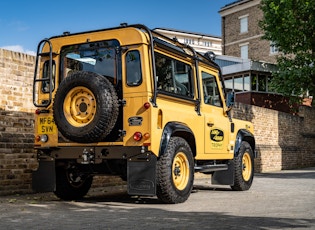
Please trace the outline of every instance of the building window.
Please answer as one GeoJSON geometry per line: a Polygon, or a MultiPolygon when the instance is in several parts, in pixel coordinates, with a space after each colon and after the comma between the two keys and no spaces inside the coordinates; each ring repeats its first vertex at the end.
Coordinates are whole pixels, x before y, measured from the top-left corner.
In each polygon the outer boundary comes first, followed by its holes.
{"type": "Polygon", "coordinates": [[[236,92],[254,91],[255,92],[273,92],[271,88],[270,87],[271,75],[268,75],[256,73],[248,74],[250,73],[246,73],[242,75],[240,75],[232,76],[225,79],[224,81],[227,92],[233,91],[236,92]]]}
{"type": "Polygon", "coordinates": [[[224,80],[225,86],[225,87],[227,90],[228,91],[240,92],[245,91],[250,91],[250,75],[248,74],[243,74],[245,75],[235,76],[234,76],[230,78],[224,80]]]}
{"type": "Polygon", "coordinates": [[[270,46],[270,54],[277,54],[279,52],[278,48],[273,41],[272,43],[271,41],[270,46]]]}
{"type": "Polygon", "coordinates": [[[235,76],[234,79],[234,90],[235,92],[239,92],[244,91],[243,88],[244,84],[243,81],[243,77],[241,76],[235,76]]]}
{"type": "Polygon", "coordinates": [[[248,59],[248,44],[249,43],[240,45],[240,50],[241,58],[244,59],[248,59]]]}
{"type": "Polygon", "coordinates": [[[270,76],[269,76],[262,74],[253,74],[252,77],[252,91],[264,92],[268,92],[268,81],[270,81],[270,76]]]}
{"type": "Polygon", "coordinates": [[[248,31],[248,15],[244,15],[244,16],[239,17],[240,23],[240,33],[247,33],[248,31]]]}
{"type": "Polygon", "coordinates": [[[215,76],[205,72],[202,72],[202,79],[204,98],[204,103],[207,104],[219,107],[222,107],[222,103],[220,97],[218,85],[216,81],[216,80],[215,76]]]}
{"type": "Polygon", "coordinates": [[[211,47],[212,46],[212,42],[208,41],[204,41],[204,46],[207,47],[211,47]]]}
{"type": "Polygon", "coordinates": [[[184,41],[185,44],[191,44],[189,45],[194,44],[194,39],[189,38],[185,38],[184,41]]]}
{"type": "Polygon", "coordinates": [[[225,79],[224,81],[225,87],[227,91],[227,92],[234,91],[233,77],[231,78],[225,79]]]}
{"type": "Polygon", "coordinates": [[[247,73],[244,77],[244,91],[250,91],[251,90],[250,87],[250,77],[247,73]]]}

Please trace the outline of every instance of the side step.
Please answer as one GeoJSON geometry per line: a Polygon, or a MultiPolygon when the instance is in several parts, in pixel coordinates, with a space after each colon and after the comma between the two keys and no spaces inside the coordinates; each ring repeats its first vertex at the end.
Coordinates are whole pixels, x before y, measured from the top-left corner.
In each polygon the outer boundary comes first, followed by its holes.
{"type": "Polygon", "coordinates": [[[195,166],[195,172],[202,172],[200,173],[212,172],[219,171],[228,170],[228,164],[218,164],[214,165],[199,165],[195,166]]]}
{"type": "Polygon", "coordinates": [[[212,176],[211,177],[211,182],[212,184],[223,185],[233,185],[234,183],[234,167],[233,160],[231,163],[231,160],[228,164],[224,164],[206,165],[196,165],[195,168],[195,172],[199,172],[204,173],[213,172],[212,176]]]}

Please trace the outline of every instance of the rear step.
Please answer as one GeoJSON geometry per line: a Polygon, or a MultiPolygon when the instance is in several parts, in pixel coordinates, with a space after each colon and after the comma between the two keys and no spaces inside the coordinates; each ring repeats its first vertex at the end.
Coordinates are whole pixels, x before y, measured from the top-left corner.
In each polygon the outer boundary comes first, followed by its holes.
{"type": "Polygon", "coordinates": [[[228,170],[228,164],[218,164],[214,165],[197,165],[193,168],[195,168],[195,172],[199,172],[203,173],[208,172],[212,172],[219,171],[228,170]]]}

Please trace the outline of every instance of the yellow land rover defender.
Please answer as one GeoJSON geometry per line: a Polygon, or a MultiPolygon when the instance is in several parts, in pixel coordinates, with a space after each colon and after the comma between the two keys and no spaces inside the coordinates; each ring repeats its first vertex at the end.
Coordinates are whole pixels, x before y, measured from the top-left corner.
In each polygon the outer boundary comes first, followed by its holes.
{"type": "Polygon", "coordinates": [[[156,196],[164,203],[180,203],[188,199],[193,187],[195,172],[211,174],[212,183],[230,185],[233,190],[248,190],[252,184],[254,171],[255,143],[252,123],[233,119],[230,113],[234,99],[233,94],[226,94],[223,79],[218,66],[208,54],[202,55],[187,45],[179,43],[176,39],[170,39],[142,25],[129,25],[123,24],[119,27],[72,34],[68,33],[43,40],[38,44],[33,90],[33,103],[37,108],[35,114],[35,147],[38,157],[39,167],[33,174],[33,190],[38,191],[53,191],[59,198],[67,200],[79,199],[86,195],[90,188],[94,175],[118,175],[126,181],[129,195],[156,196]]]}

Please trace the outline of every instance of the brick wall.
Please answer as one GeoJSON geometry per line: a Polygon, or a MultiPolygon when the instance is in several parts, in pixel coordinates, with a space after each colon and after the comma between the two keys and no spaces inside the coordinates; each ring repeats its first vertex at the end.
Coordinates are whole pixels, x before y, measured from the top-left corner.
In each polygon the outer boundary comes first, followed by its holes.
{"type": "Polygon", "coordinates": [[[305,107],[304,106],[300,107],[299,115],[293,115],[281,112],[275,110],[267,109],[255,106],[236,103],[236,104],[233,110],[233,117],[253,122],[257,147],[259,155],[255,162],[255,167],[257,172],[265,172],[286,169],[315,166],[315,113],[315,108],[305,107]]]}
{"type": "Polygon", "coordinates": [[[37,165],[33,148],[34,134],[33,136],[34,124],[34,108],[32,102],[32,86],[35,57],[21,53],[0,49],[0,102],[1,100],[0,109],[0,194],[31,192],[31,173],[33,169],[36,169],[37,165]]]}
{"type": "MultiPolygon", "coordinates": [[[[32,102],[32,86],[35,57],[24,54],[0,49],[0,93],[1,97],[0,112],[0,195],[18,193],[27,193],[32,192],[31,187],[31,171],[37,168],[35,153],[33,149],[34,109],[32,102]]],[[[315,109],[303,107],[298,116],[292,116],[292,115],[254,106],[236,103],[233,116],[248,120],[254,122],[256,140],[259,153],[259,157],[256,161],[256,171],[266,172],[276,170],[309,166],[315,166],[315,160],[314,140],[315,134],[315,109]]],[[[102,177],[95,180],[94,186],[119,184],[123,183],[117,178],[107,178],[102,177]]]]}
{"type": "Polygon", "coordinates": [[[1,95],[0,102],[1,100],[0,109],[8,111],[33,112],[34,107],[32,101],[32,86],[34,69],[35,57],[33,56],[21,53],[0,49],[0,91],[1,95]]]}

